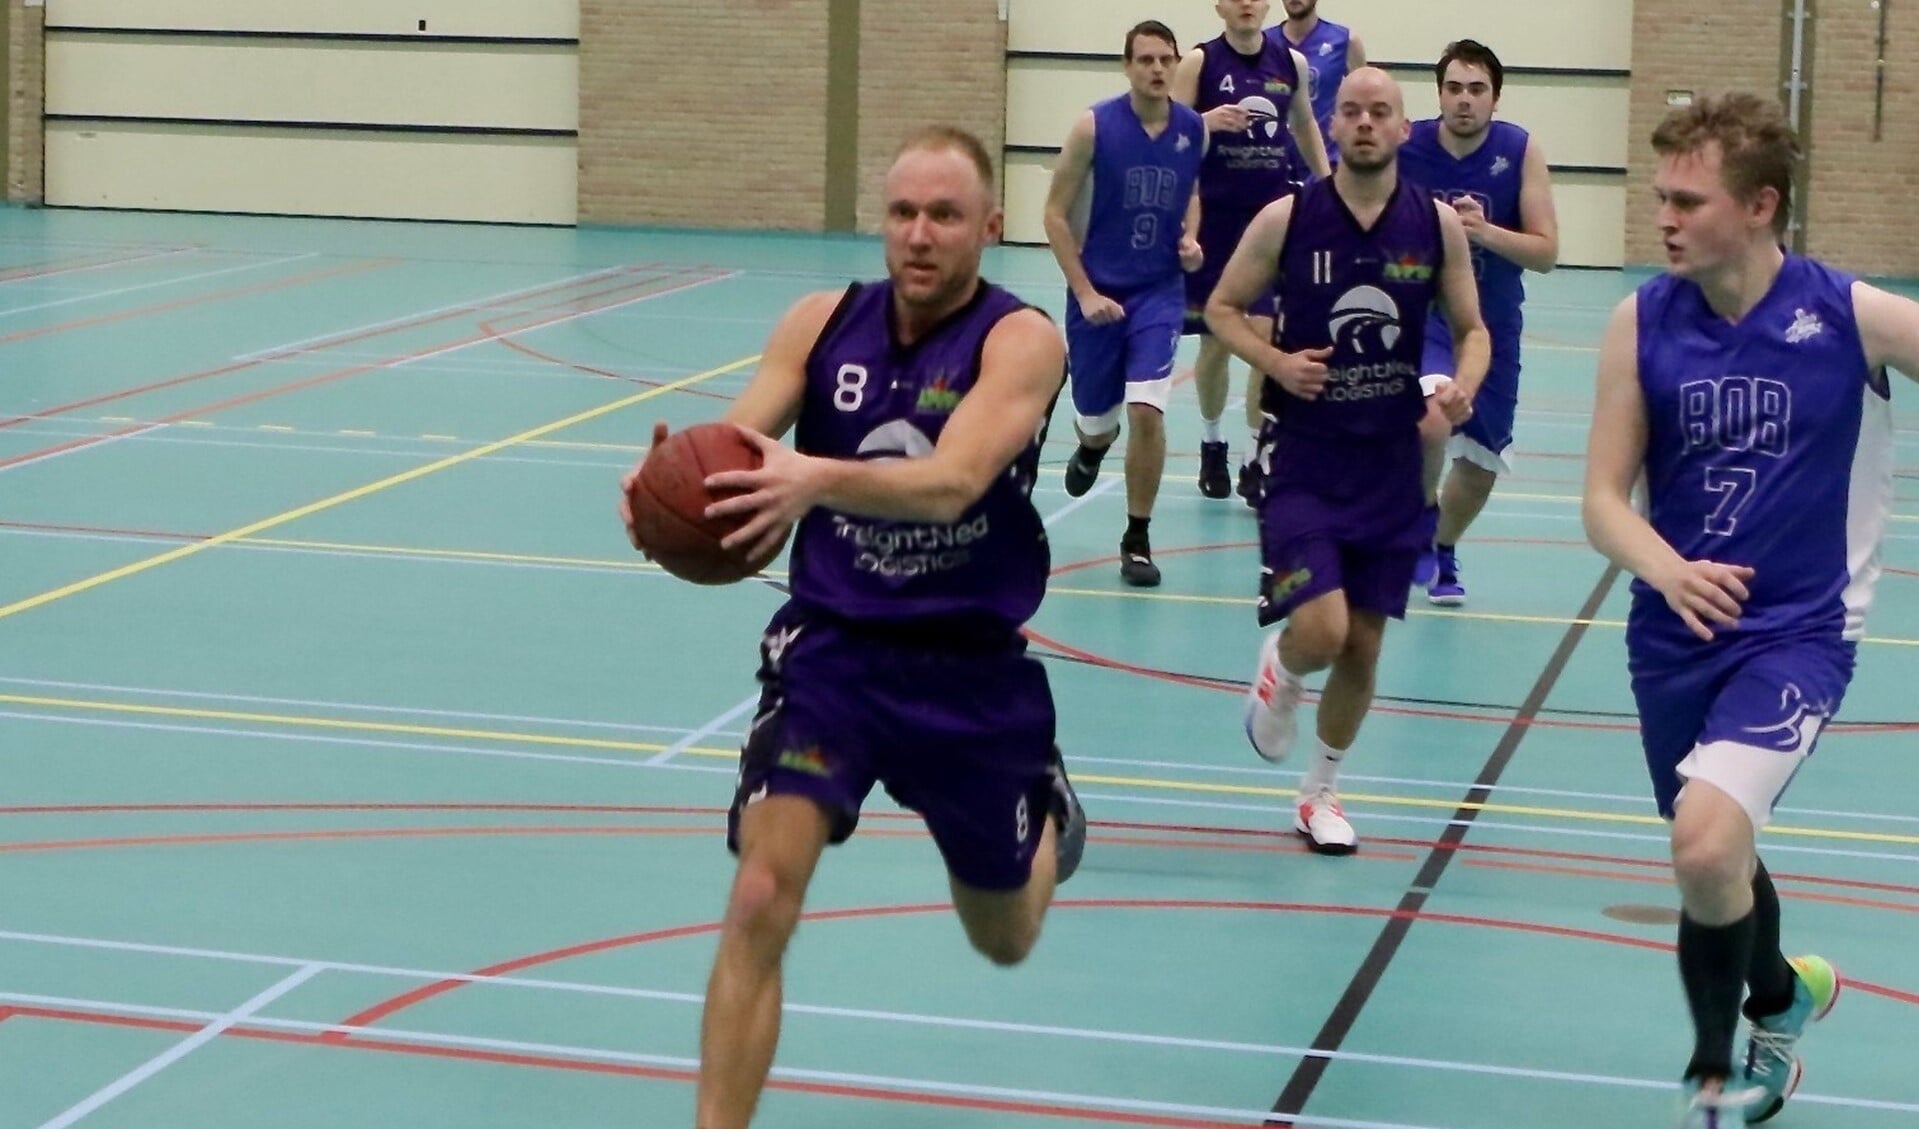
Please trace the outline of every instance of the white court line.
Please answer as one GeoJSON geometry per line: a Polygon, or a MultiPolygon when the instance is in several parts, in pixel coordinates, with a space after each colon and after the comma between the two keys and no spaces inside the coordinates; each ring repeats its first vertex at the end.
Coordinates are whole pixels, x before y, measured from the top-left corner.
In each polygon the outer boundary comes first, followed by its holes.
{"type": "MultiPolygon", "coordinates": [[[[1664,1080],[1347,1051],[1326,1052],[1304,1047],[1150,1035],[1098,1029],[990,1021],[943,1016],[788,1004],[783,1010],[790,1013],[976,1031],[1280,1058],[1318,1058],[1332,1062],[1383,1066],[1580,1085],[1672,1092],[1674,1083],[1664,1080]]],[[[408,1044],[484,1049],[576,1059],[695,1070],[697,1059],[574,1046],[272,1018],[254,1018],[249,1027],[408,1044]]],[[[1266,1115],[1168,1103],[1136,1102],[1109,1096],[1016,1090],[923,1080],[775,1067],[774,1076],[799,1080],[844,1082],[902,1090],[1008,1097],[1088,1108],[1149,1109],[1165,1112],[1242,1115],[1257,1119],[1266,1115]]],[[[0,993],[0,1003],[201,1022],[219,1017],[204,1011],[22,993],[0,993]]],[[[700,1005],[704,998],[694,993],[638,992],[577,983],[509,978],[494,979],[421,974],[421,978],[449,979],[517,987],[700,1005]]],[[[1818,1095],[1800,1091],[1795,1102],[1895,1112],[1919,1112],[1919,1104],[1818,1095]]],[[[369,970],[320,963],[321,970],[363,973],[369,970]]],[[[1378,1123],[1334,1122],[1313,1118],[1314,1123],[1359,1125],[1378,1123]]],[[[167,955],[208,955],[187,951],[167,955]]]]}
{"type": "Polygon", "coordinates": [[[93,271],[114,269],[134,264],[186,254],[202,253],[205,248],[188,247],[169,249],[135,257],[75,267],[58,269],[42,273],[0,279],[0,286],[29,282],[37,282],[56,277],[93,271]]]}
{"type": "Polygon", "coordinates": [[[321,966],[306,965],[233,1010],[215,1019],[196,1033],[41,1125],[39,1129],[66,1129],[159,1073],[219,1036],[228,1029],[296,988],[321,971],[321,966]]]}
{"type": "Polygon", "coordinates": [[[1116,474],[1104,477],[1085,494],[1068,502],[1043,519],[1043,526],[1048,528],[1123,483],[1125,477],[1116,474]]]}
{"type": "Polygon", "coordinates": [[[166,426],[161,424],[154,424],[124,434],[101,438],[98,442],[70,447],[48,453],[0,468],[0,474],[6,473],[37,465],[72,454],[93,450],[129,439],[140,437],[166,426]]]}
{"type": "Polygon", "coordinates": [[[642,763],[647,767],[661,766],[697,743],[720,732],[730,723],[753,708],[758,703],[760,695],[756,692],[703,725],[675,741],[665,749],[642,763]]]}
{"type": "Polygon", "coordinates": [[[320,257],[316,252],[255,262],[103,291],[92,291],[72,297],[24,306],[0,309],[0,318],[82,302],[89,301],[228,274],[290,263],[320,257]]]}
{"type": "Polygon", "coordinates": [[[485,297],[470,299],[381,321],[319,335],[235,356],[232,360],[238,362],[273,358],[279,355],[340,339],[354,339],[363,334],[454,311],[471,308],[478,309],[543,291],[558,291],[573,285],[608,279],[628,272],[630,268],[616,267],[587,272],[485,297]]]}

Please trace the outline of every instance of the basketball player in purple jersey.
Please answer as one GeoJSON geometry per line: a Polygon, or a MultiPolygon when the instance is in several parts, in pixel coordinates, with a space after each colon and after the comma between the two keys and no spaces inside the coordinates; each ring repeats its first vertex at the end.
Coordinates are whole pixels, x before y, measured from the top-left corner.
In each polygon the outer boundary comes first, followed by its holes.
{"type": "Polygon", "coordinates": [[[1046,415],[1063,382],[1061,336],[1046,316],[978,276],[981,254],[1002,230],[990,156],[972,134],[937,126],[909,137],[886,176],[883,230],[889,279],[802,297],[774,328],[756,375],[726,414],[765,455],[762,469],[711,475],[708,486],[748,491],[708,509],[748,519],[728,544],[773,543],[794,525],[791,600],[775,614],[761,644],[761,706],[746,736],[728,841],[740,857],[706,997],[697,1103],[697,1129],[745,1129],[771,1065],[780,1025],[783,955],[823,848],[853,834],[863,800],[876,782],[923,818],[946,864],[953,901],[971,944],[997,965],[1019,964],[1035,943],[1056,883],[1072,874],[1084,844],[1085,823],[1054,745],[1055,712],[1043,667],[1026,653],[1020,627],[1038,607],[1050,565],[1044,529],[1030,499],[1046,415]],[[796,427],[796,451],[771,438],[796,427]]]}
{"type": "MultiPolygon", "coordinates": [[[[1313,107],[1325,141],[1329,160],[1336,164],[1339,159],[1339,149],[1331,134],[1330,125],[1339,88],[1348,74],[1368,64],[1363,42],[1349,27],[1322,19],[1318,14],[1319,0],[1282,0],[1287,19],[1267,31],[1268,37],[1275,37],[1284,45],[1301,53],[1309,68],[1313,107]]],[[[1302,173],[1309,167],[1302,153],[1295,148],[1291,153],[1295,169],[1302,173]]]]}
{"type": "Polygon", "coordinates": [[[1842,701],[1853,670],[1893,494],[1889,368],[1919,375],[1919,305],[1783,249],[1798,145],[1777,101],[1735,92],[1672,111],[1652,136],[1658,162],[1653,184],[1669,271],[1618,305],[1602,338],[1583,507],[1587,536],[1601,552],[1636,577],[1625,642],[1644,750],[1660,812],[1670,820],[1672,864],[1682,903],[1677,960],[1697,1039],[1685,1076],[1687,1126],[1734,1129],[1775,1115],[1800,1079],[1796,1040],[1834,1002],[1839,980],[1825,959],[1781,955],[1779,898],[1756,848],[1756,835],[1842,701]],[[1751,1029],[1743,1064],[1731,1057],[1743,998],[1751,1029]],[[1643,473],[1647,511],[1642,515],[1632,496],[1643,473]]]}
{"type": "MultiPolygon", "coordinates": [[[[1492,119],[1503,87],[1503,66],[1494,52],[1471,39],[1450,43],[1435,66],[1441,116],[1413,124],[1411,138],[1399,155],[1402,173],[1457,209],[1470,243],[1483,316],[1492,338],[1492,363],[1474,401],[1474,416],[1455,433],[1436,408],[1428,411],[1425,423],[1427,516],[1436,536],[1413,583],[1427,586],[1429,602],[1439,606],[1463,606],[1467,593],[1460,577],[1455,545],[1487,502],[1497,475],[1510,472],[1505,453],[1512,441],[1519,384],[1525,271],[1550,272],[1557,264],[1558,234],[1548,163],[1539,144],[1520,126],[1492,119]],[[1444,466],[1449,453],[1453,461],[1449,475],[1444,466]]],[[[1427,335],[1422,380],[1428,388],[1450,377],[1453,358],[1443,326],[1431,324],[1427,335]]]]}
{"type": "MultiPolygon", "coordinates": [[[[1330,173],[1305,81],[1308,71],[1301,55],[1263,33],[1270,0],[1218,0],[1215,7],[1224,24],[1224,33],[1183,55],[1171,85],[1174,99],[1203,113],[1211,141],[1199,175],[1201,214],[1198,240],[1205,259],[1199,269],[1186,274],[1186,333],[1202,334],[1193,373],[1202,426],[1199,488],[1206,497],[1226,498],[1233,492],[1228,446],[1219,426],[1228,396],[1227,350],[1204,327],[1204,306],[1225,264],[1254,215],[1267,204],[1293,191],[1296,175],[1287,152],[1288,137],[1304,153],[1308,171],[1321,178],[1330,173]]],[[[1259,374],[1249,373],[1246,415],[1254,439],[1245,452],[1245,466],[1251,465],[1259,427],[1259,374]]],[[[1255,321],[1255,332],[1268,337],[1273,311],[1265,300],[1255,321]]]]}
{"type": "Polygon", "coordinates": [[[1454,338],[1458,374],[1432,396],[1451,421],[1466,421],[1491,348],[1479,315],[1466,235],[1456,212],[1398,175],[1396,155],[1408,131],[1400,88],[1383,70],[1364,67],[1344,80],[1333,117],[1333,135],[1345,155],[1331,176],[1267,207],[1254,219],[1208,303],[1207,320],[1214,333],[1238,356],[1266,375],[1262,444],[1260,624],[1288,623],[1265,639],[1244,715],[1247,736],[1261,757],[1280,761],[1294,741],[1303,676],[1330,668],[1317,713],[1318,750],[1301,784],[1294,828],[1319,852],[1340,855],[1356,849],[1357,837],[1336,796],[1336,774],[1369,708],[1386,619],[1403,617],[1423,534],[1419,422],[1426,407],[1417,378],[1430,306],[1441,303],[1454,338]],[[1276,340],[1262,340],[1245,320],[1249,306],[1276,283],[1284,318],[1276,340]]]}
{"type": "Polygon", "coordinates": [[[1075,122],[1055,166],[1043,214],[1048,241],[1070,289],[1065,325],[1078,446],[1064,469],[1067,494],[1081,497],[1091,488],[1125,414],[1129,435],[1125,464],[1128,524],[1120,544],[1121,578],[1134,587],[1159,585],[1161,574],[1151,555],[1148,527],[1165,464],[1164,410],[1170,399],[1175,355],[1183,324],[1185,292],[1181,272],[1199,268],[1203,257],[1197,238],[1200,207],[1195,186],[1208,135],[1199,113],[1172,100],[1170,83],[1179,59],[1174,33],[1157,21],[1146,21],[1128,30],[1123,47],[1130,92],[1095,104],[1075,122]]]}

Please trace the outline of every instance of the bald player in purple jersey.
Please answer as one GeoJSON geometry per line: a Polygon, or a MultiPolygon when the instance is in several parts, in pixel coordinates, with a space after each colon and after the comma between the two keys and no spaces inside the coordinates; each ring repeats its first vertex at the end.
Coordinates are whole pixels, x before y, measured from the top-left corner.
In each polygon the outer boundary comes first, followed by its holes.
{"type": "Polygon", "coordinates": [[[1358,842],[1338,800],[1335,776],[1369,708],[1386,620],[1405,616],[1408,586],[1423,540],[1420,359],[1431,306],[1442,304],[1454,338],[1457,372],[1431,399],[1455,423],[1464,422],[1491,355],[1488,334],[1481,322],[1466,236],[1457,212],[1398,175],[1396,156],[1409,131],[1396,81],[1375,67],[1347,76],[1335,103],[1331,128],[1344,156],[1333,175],[1265,208],[1249,227],[1206,308],[1208,324],[1234,353],[1268,376],[1264,391],[1267,424],[1262,439],[1260,624],[1288,623],[1266,638],[1245,708],[1245,730],[1257,753],[1271,761],[1283,759],[1294,741],[1303,676],[1331,668],[1317,709],[1317,752],[1302,781],[1294,826],[1316,852],[1344,855],[1358,842]],[[1262,340],[1246,321],[1247,307],[1276,282],[1284,318],[1275,340],[1262,340]]]}
{"type": "Polygon", "coordinates": [[[696,1127],[742,1129],[750,1122],[773,1058],[780,1027],[783,956],[823,848],[849,838],[874,783],[922,816],[946,866],[952,900],[972,946],[998,965],[1018,965],[1033,947],[1056,884],[1072,874],[1084,845],[1085,821],[1054,743],[1055,711],[1044,669],[1026,651],[1020,628],[1039,606],[1050,564],[1044,527],[1030,499],[1047,415],[1063,383],[1064,343],[1048,317],[979,277],[981,253],[1002,231],[991,158],[973,135],[936,126],[908,138],[885,177],[883,230],[888,279],[802,297],[774,328],[755,377],[725,414],[765,456],[761,469],[711,475],[708,486],[745,490],[708,511],[747,519],[727,543],[772,548],[794,525],[790,601],[775,614],[761,643],[761,705],[746,735],[728,840],[739,859],[704,1005],[696,1127]],[[775,439],[795,427],[795,450],[775,439]]]}
{"type": "MultiPolygon", "coordinates": [[[[1269,0],[1219,0],[1214,6],[1225,27],[1220,37],[1199,44],[1182,57],[1171,86],[1174,99],[1201,112],[1211,140],[1199,173],[1201,266],[1186,275],[1186,333],[1202,335],[1192,372],[1202,425],[1198,487],[1207,498],[1227,498],[1234,492],[1228,445],[1220,427],[1229,392],[1228,351],[1204,327],[1204,306],[1240,237],[1260,208],[1291,192],[1305,173],[1324,178],[1330,171],[1307,84],[1310,72],[1300,54],[1262,31],[1270,9],[1269,0]],[[1287,144],[1289,138],[1304,156],[1305,168],[1295,168],[1287,144]]],[[[1253,442],[1245,449],[1241,480],[1247,480],[1260,426],[1259,403],[1260,374],[1248,373],[1245,412],[1253,442]]],[[[1255,332],[1270,334],[1271,299],[1259,303],[1255,332]]],[[[1252,502],[1250,488],[1241,493],[1252,502]]]]}
{"type": "Polygon", "coordinates": [[[1776,100],[1735,92],[1673,110],[1655,131],[1657,218],[1669,269],[1616,307],[1601,343],[1583,506],[1587,537],[1614,563],[1635,575],[1625,645],[1644,752],[1659,810],[1670,822],[1672,866],[1683,906],[1676,953],[1696,1040],[1685,1074],[1685,1126],[1733,1129],[1773,1117],[1799,1082],[1798,1038],[1834,1004],[1840,981],[1819,956],[1783,956],[1779,897],[1756,849],[1757,834],[1839,708],[1853,671],[1892,499],[1893,442],[1888,367],[1919,375],[1919,305],[1782,248],[1800,148],[1776,100]],[[1731,1054],[1742,1009],[1751,1026],[1743,1063],[1731,1054]],[[1632,497],[1643,475],[1645,509],[1632,497]]]}

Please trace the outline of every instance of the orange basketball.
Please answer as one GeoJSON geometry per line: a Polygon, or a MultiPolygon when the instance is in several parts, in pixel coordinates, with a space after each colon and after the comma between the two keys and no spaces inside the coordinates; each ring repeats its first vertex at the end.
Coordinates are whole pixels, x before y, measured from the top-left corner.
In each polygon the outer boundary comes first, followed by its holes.
{"type": "Polygon", "coordinates": [[[629,495],[636,538],[646,555],[676,577],[700,584],[713,585],[733,583],[759,572],[776,557],[785,540],[759,559],[748,556],[747,546],[729,550],[721,546],[721,539],[745,523],[738,517],[708,519],[703,512],[710,503],[740,492],[710,492],[703,483],[707,476],[724,471],[757,469],[763,464],[760,452],[731,424],[703,423],[669,435],[666,441],[648,452],[629,495]]]}

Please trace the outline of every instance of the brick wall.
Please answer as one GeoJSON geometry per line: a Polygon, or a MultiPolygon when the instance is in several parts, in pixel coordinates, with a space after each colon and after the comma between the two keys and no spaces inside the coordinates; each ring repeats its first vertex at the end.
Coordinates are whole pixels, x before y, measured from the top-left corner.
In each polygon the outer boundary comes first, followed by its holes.
{"type": "Polygon", "coordinates": [[[1911,220],[1913,195],[1919,191],[1919,10],[1910,2],[1892,4],[1888,11],[1887,65],[1881,140],[1873,141],[1875,49],[1879,14],[1867,0],[1819,0],[1810,123],[1812,150],[1810,188],[1804,210],[1808,226],[1807,252],[1862,274],[1919,276],[1919,231],[1911,220]]]}
{"type": "MultiPolygon", "coordinates": [[[[817,230],[825,223],[828,0],[758,0],[749,19],[724,18],[705,0],[581,0],[580,219],[584,222],[817,230]]],[[[944,120],[976,130],[996,155],[1003,141],[1004,35],[995,0],[946,0],[932,7],[893,0],[862,0],[860,14],[858,158],[859,226],[869,231],[877,220],[879,178],[898,140],[913,126],[944,120]]]]}
{"type": "Polygon", "coordinates": [[[1669,90],[1688,90],[1698,94],[1736,89],[1777,94],[1783,26],[1779,0],[1713,0],[1709,7],[1685,0],[1635,0],[1633,7],[1633,44],[1629,132],[1626,259],[1627,263],[1663,263],[1650,194],[1655,162],[1649,136],[1668,110],[1666,97],[1669,90]]]}
{"type": "Polygon", "coordinates": [[[25,7],[21,0],[4,0],[10,7],[7,24],[9,34],[6,115],[7,143],[7,167],[5,171],[5,197],[8,201],[38,203],[44,198],[44,130],[42,120],[44,101],[44,7],[25,7]]]}
{"type": "Polygon", "coordinates": [[[579,218],[584,222],[819,230],[824,210],[827,0],[759,0],[746,18],[699,0],[581,0],[579,218]]]}
{"type": "MultiPolygon", "coordinates": [[[[1909,222],[1910,198],[1919,187],[1919,10],[1911,3],[1897,3],[1889,11],[1886,84],[1881,140],[1872,140],[1874,68],[1878,15],[1870,0],[1815,0],[1815,17],[1809,24],[1811,88],[1802,114],[1801,133],[1810,153],[1807,198],[1800,202],[1808,252],[1843,268],[1867,274],[1919,276],[1919,231],[1909,222]]],[[[1678,0],[1634,0],[1630,169],[1626,259],[1634,263],[1660,262],[1648,191],[1654,163],[1648,137],[1666,110],[1665,94],[1672,89],[1712,92],[1738,88],[1782,97],[1790,29],[1783,0],[1713,0],[1709,10],[1678,0]]]]}
{"type": "Polygon", "coordinates": [[[932,123],[954,124],[977,134],[997,160],[1003,146],[1005,110],[1005,26],[998,20],[998,0],[945,0],[936,6],[937,18],[928,14],[932,6],[888,0],[864,0],[861,11],[859,158],[859,227],[868,232],[876,227],[883,205],[880,198],[881,179],[901,138],[914,129],[932,123]]]}

